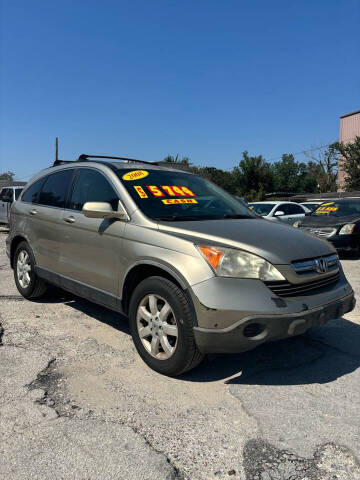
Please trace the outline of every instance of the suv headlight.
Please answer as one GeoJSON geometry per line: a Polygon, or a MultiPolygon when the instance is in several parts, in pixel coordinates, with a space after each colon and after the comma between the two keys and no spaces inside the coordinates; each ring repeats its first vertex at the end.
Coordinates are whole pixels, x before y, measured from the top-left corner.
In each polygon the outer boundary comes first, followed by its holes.
{"type": "Polygon", "coordinates": [[[297,222],[296,220],[293,224],[293,227],[298,228],[300,227],[301,223],[301,222],[299,219],[297,222]]]}
{"type": "Polygon", "coordinates": [[[350,234],[352,234],[354,230],[355,226],[355,224],[350,224],[352,223],[348,224],[347,224],[342,227],[339,232],[339,235],[350,234]]]}
{"type": "Polygon", "coordinates": [[[218,276],[226,277],[249,278],[259,279],[265,281],[274,281],[285,280],[284,276],[270,263],[264,259],[258,256],[245,251],[230,248],[205,245],[197,245],[202,255],[218,276]]]}

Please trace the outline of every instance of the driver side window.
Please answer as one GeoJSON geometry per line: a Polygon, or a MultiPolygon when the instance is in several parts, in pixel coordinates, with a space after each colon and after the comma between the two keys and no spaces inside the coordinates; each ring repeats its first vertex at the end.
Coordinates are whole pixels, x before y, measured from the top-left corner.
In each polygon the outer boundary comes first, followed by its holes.
{"type": "Polygon", "coordinates": [[[106,202],[111,204],[112,208],[116,211],[118,208],[118,204],[119,198],[114,189],[106,179],[103,174],[95,170],[89,169],[79,169],[70,202],[69,208],[73,210],[81,211],[85,202],[106,202]]]}

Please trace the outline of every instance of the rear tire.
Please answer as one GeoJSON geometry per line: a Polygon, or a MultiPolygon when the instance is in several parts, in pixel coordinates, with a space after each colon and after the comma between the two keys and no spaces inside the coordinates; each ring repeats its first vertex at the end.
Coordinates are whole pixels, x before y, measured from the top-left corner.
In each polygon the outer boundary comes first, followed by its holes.
{"type": "Polygon", "coordinates": [[[17,247],[14,256],[14,277],[17,288],[19,292],[23,297],[28,299],[33,298],[38,298],[43,296],[47,290],[47,286],[46,282],[39,278],[35,271],[36,262],[32,250],[26,241],[22,241],[17,247]]]}
{"type": "Polygon", "coordinates": [[[177,285],[165,278],[153,276],[142,281],[135,289],[130,300],[129,317],[130,329],[135,346],[139,354],[148,366],[159,373],[169,376],[177,376],[192,369],[201,363],[204,356],[198,349],[195,341],[193,331],[194,319],[190,302],[185,293],[177,285]]]}

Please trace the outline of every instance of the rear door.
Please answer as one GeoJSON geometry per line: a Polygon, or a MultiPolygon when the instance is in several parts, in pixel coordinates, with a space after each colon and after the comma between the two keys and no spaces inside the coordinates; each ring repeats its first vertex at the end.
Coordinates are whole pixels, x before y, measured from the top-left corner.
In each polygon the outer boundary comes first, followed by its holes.
{"type": "Polygon", "coordinates": [[[57,272],[59,260],[61,240],[63,236],[62,221],[62,213],[65,206],[73,175],[75,169],[64,169],[48,175],[37,182],[28,189],[24,194],[22,198],[23,202],[28,203],[25,210],[27,216],[26,231],[28,238],[36,259],[37,265],[53,272],[57,272]]]}
{"type": "Polygon", "coordinates": [[[59,268],[60,273],[73,280],[111,294],[116,295],[118,291],[119,264],[121,255],[121,245],[125,226],[125,222],[114,219],[98,219],[85,217],[81,209],[86,202],[106,202],[111,204],[114,210],[118,209],[119,196],[116,190],[104,173],[94,168],[78,168],[71,196],[66,209],[62,215],[62,231],[63,231],[60,263],[59,268]]]}
{"type": "Polygon", "coordinates": [[[305,216],[305,212],[301,205],[293,204],[288,204],[290,213],[288,217],[288,218],[289,223],[294,223],[295,221],[300,219],[304,217],[305,216]]]}

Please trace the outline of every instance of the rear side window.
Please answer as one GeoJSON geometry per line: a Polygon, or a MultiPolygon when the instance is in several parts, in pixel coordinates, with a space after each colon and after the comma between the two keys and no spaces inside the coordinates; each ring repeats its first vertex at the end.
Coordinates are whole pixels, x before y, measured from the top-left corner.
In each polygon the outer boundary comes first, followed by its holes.
{"type": "Polygon", "coordinates": [[[23,202],[30,203],[38,203],[38,196],[45,178],[44,177],[38,180],[25,190],[24,194],[23,194],[21,199],[23,202]]]}
{"type": "Polygon", "coordinates": [[[64,208],[66,201],[69,188],[73,173],[73,169],[68,169],[49,175],[47,178],[41,190],[38,203],[42,205],[61,208],[64,208]]]}
{"type": "Polygon", "coordinates": [[[289,204],[290,212],[290,214],[303,214],[305,213],[303,208],[301,206],[297,205],[293,205],[289,204]]]}
{"type": "Polygon", "coordinates": [[[117,210],[119,198],[115,190],[101,173],[91,169],[80,169],[76,181],[71,199],[69,208],[75,210],[81,211],[85,202],[106,202],[111,204],[113,210],[117,210]]]}

